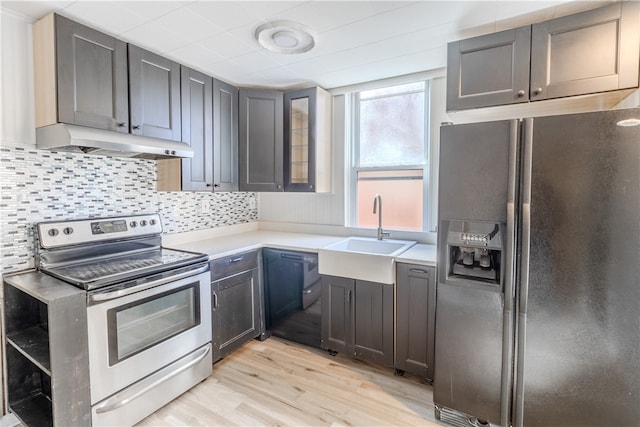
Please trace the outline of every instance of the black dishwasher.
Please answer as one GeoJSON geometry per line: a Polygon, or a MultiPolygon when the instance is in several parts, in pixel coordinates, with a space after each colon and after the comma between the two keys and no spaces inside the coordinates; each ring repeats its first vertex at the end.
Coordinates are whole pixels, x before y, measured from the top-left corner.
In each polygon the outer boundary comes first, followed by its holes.
{"type": "Polygon", "coordinates": [[[263,264],[265,292],[265,306],[266,328],[271,335],[281,337],[288,340],[319,348],[321,337],[321,291],[320,276],[318,272],[318,255],[313,253],[273,249],[263,249],[263,264]]]}

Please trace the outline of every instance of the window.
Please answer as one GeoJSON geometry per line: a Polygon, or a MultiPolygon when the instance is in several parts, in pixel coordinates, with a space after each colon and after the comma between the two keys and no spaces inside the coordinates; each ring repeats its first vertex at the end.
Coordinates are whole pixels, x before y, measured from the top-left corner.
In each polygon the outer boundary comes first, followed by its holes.
{"type": "Polygon", "coordinates": [[[352,93],[352,154],[349,201],[351,226],[367,228],[378,228],[378,215],[373,213],[373,201],[376,194],[380,194],[383,202],[383,229],[423,231],[429,228],[428,210],[429,152],[429,85],[427,81],[411,83],[352,93]]]}

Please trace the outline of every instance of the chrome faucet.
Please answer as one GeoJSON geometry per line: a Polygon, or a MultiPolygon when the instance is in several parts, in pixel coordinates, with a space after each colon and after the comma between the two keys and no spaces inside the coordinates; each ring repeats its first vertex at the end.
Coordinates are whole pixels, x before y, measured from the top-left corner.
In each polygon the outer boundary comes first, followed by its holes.
{"type": "Polygon", "coordinates": [[[386,237],[390,237],[390,232],[385,232],[382,227],[382,197],[377,193],[374,197],[373,212],[375,215],[378,207],[378,220],[377,239],[382,240],[386,237]]]}

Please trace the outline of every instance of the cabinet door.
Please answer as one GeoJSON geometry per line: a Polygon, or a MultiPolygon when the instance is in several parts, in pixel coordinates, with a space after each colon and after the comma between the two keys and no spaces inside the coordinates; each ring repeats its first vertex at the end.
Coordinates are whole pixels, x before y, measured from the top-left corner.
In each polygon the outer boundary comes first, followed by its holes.
{"type": "Polygon", "coordinates": [[[355,288],[355,284],[353,279],[331,276],[322,276],[321,305],[321,344],[323,349],[327,349],[345,352],[351,354],[353,353],[353,308],[352,301],[354,297],[355,288]]]}
{"type": "Polygon", "coordinates": [[[129,131],[133,134],[179,141],[181,140],[180,91],[180,64],[133,45],[129,44],[129,79],[131,126],[129,131]]]}
{"type": "Polygon", "coordinates": [[[447,71],[447,110],[457,110],[495,105],[519,103],[528,101],[531,26],[517,28],[454,42],[448,44],[447,71]]]}
{"type": "Polygon", "coordinates": [[[238,191],[238,89],[224,82],[213,79],[213,93],[214,165],[214,191],[238,191]]]}
{"type": "Polygon", "coordinates": [[[355,284],[354,313],[354,329],[353,343],[355,356],[363,359],[388,366],[393,366],[393,285],[356,280],[355,284]]]}
{"type": "Polygon", "coordinates": [[[283,191],[283,93],[275,91],[265,91],[241,89],[239,95],[240,100],[239,119],[240,124],[239,135],[239,187],[241,191],[283,191]]]}
{"type": "Polygon", "coordinates": [[[316,166],[315,160],[316,142],[315,138],[316,134],[316,88],[310,88],[284,94],[284,183],[285,191],[314,191],[315,186],[316,166]]]}
{"type": "Polygon", "coordinates": [[[74,124],[128,133],[129,129],[127,61],[127,46],[124,42],[55,14],[56,40],[56,57],[58,96],[58,122],[74,124]]]}
{"type": "Polygon", "coordinates": [[[396,338],[395,367],[402,370],[431,379],[433,378],[434,339],[435,327],[435,269],[431,267],[399,263],[397,267],[396,308],[396,338]]]}
{"type": "Polygon", "coordinates": [[[190,145],[194,152],[193,158],[182,159],[182,190],[203,191],[212,191],[213,177],[213,138],[212,123],[213,119],[212,112],[212,78],[182,65],[181,69],[182,131],[182,141],[190,145]]]}
{"type": "Polygon", "coordinates": [[[537,100],[614,90],[638,86],[640,39],[640,3],[632,1],[616,3],[606,7],[559,18],[533,25],[532,30],[531,75],[531,101],[537,100]]]}
{"type": "Polygon", "coordinates": [[[257,269],[253,269],[212,283],[213,297],[212,305],[213,313],[212,335],[214,340],[214,360],[218,360],[260,334],[260,312],[259,285],[257,269]]]}

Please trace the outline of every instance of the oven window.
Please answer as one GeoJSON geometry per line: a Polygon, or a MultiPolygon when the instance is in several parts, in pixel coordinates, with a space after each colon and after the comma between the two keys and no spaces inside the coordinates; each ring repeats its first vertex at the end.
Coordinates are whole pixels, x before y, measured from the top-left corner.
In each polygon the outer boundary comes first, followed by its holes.
{"type": "Polygon", "coordinates": [[[109,348],[109,362],[110,366],[200,324],[200,310],[199,281],[192,284],[159,294],[108,310],[109,348]]]}

